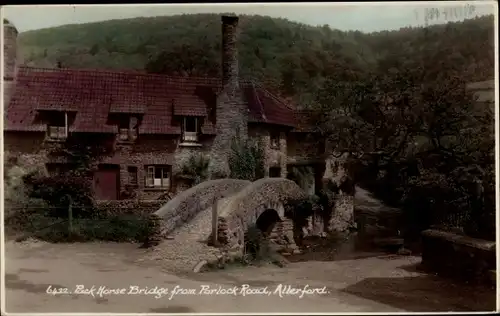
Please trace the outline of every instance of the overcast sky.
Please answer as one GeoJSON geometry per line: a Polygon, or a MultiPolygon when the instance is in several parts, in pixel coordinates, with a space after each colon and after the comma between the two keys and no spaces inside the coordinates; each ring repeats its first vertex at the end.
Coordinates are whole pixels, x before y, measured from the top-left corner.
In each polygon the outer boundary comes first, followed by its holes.
{"type": "Polygon", "coordinates": [[[496,6],[496,1],[464,1],[434,2],[416,1],[418,2],[359,3],[318,3],[242,4],[171,4],[161,5],[157,4],[141,5],[74,5],[55,6],[41,5],[3,6],[2,11],[3,17],[8,19],[17,27],[20,32],[68,24],[75,24],[117,19],[184,14],[233,12],[239,14],[255,14],[286,18],[290,20],[313,25],[329,24],[331,28],[343,30],[358,30],[367,32],[396,29],[402,27],[424,25],[426,8],[438,8],[440,13],[439,17],[431,23],[443,23],[486,14],[493,14],[497,11],[496,6]],[[474,12],[466,8],[473,4],[474,12]]]}

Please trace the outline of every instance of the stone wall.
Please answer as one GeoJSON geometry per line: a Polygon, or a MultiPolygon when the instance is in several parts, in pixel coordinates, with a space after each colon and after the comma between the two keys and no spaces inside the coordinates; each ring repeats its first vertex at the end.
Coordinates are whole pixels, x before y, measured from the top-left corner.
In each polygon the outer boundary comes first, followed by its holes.
{"type": "Polygon", "coordinates": [[[4,53],[4,75],[3,79],[4,89],[4,103],[8,104],[15,85],[15,81],[18,65],[20,64],[18,59],[19,55],[18,47],[17,43],[18,39],[18,32],[14,25],[4,19],[3,23],[4,37],[2,40],[3,49],[4,53]]]}
{"type": "Polygon", "coordinates": [[[238,136],[244,141],[247,137],[248,107],[243,98],[242,92],[239,86],[239,69],[237,43],[239,30],[238,25],[238,18],[233,16],[222,16],[222,61],[223,83],[223,89],[217,97],[216,112],[216,136],[213,142],[210,154],[211,157],[209,170],[211,175],[222,174],[229,175],[228,157],[231,149],[231,143],[234,137],[238,136]]]}
{"type": "Polygon", "coordinates": [[[100,216],[104,217],[108,217],[116,215],[123,215],[127,214],[134,215],[143,215],[152,214],[165,204],[165,201],[152,200],[148,201],[148,200],[139,201],[135,200],[121,200],[119,201],[98,201],[96,205],[100,216]]]}
{"type": "MultiPolygon", "coordinates": [[[[170,165],[174,175],[193,153],[206,153],[210,147],[210,138],[203,140],[201,147],[179,147],[180,139],[178,135],[167,135],[159,136],[141,135],[135,143],[116,143],[112,154],[101,159],[97,163],[120,165],[120,192],[124,191],[128,184],[128,167],[136,167],[138,184],[136,188],[137,198],[145,200],[153,200],[167,192],[164,188],[145,188],[146,165],[170,165]]],[[[37,169],[46,171],[46,163],[66,162],[49,156],[52,149],[62,146],[64,144],[45,140],[45,132],[4,132],[4,149],[17,155],[20,166],[26,169],[37,169]]],[[[171,177],[171,185],[175,190],[175,179],[171,177]]],[[[102,141],[102,136],[96,136],[96,143],[102,141]]]]}
{"type": "Polygon", "coordinates": [[[425,268],[438,274],[444,276],[458,278],[468,282],[482,283],[485,282],[491,282],[490,271],[496,269],[496,246],[495,242],[477,239],[451,233],[434,230],[427,230],[422,233],[422,263],[425,268]]]}
{"type": "MultiPolygon", "coordinates": [[[[345,232],[350,227],[355,227],[354,212],[354,195],[341,191],[334,196],[334,205],[332,209],[331,217],[328,224],[328,231],[333,232],[345,232]]],[[[339,186],[347,179],[347,172],[345,167],[346,155],[338,158],[332,155],[326,159],[326,168],[323,177],[324,184],[329,180],[339,186]]]]}
{"type": "Polygon", "coordinates": [[[274,167],[280,168],[281,172],[280,177],[286,178],[287,172],[287,134],[283,131],[275,127],[251,124],[248,129],[248,136],[258,142],[264,150],[264,161],[265,175],[269,177],[269,168],[274,167]],[[271,133],[279,133],[280,137],[279,148],[272,148],[271,143],[271,133]]]}
{"type": "Polygon", "coordinates": [[[230,249],[235,249],[242,252],[244,245],[244,235],[250,225],[256,222],[257,218],[267,209],[273,209],[277,211],[281,219],[284,219],[284,210],[283,203],[291,198],[296,199],[305,198],[305,192],[292,181],[281,178],[266,178],[255,181],[232,197],[227,205],[219,211],[218,222],[219,232],[218,239],[219,243],[230,249]]]}

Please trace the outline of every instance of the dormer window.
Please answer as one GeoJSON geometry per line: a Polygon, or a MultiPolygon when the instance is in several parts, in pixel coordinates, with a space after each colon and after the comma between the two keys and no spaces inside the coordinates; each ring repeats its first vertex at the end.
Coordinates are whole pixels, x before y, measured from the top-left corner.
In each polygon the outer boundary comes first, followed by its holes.
{"type": "Polygon", "coordinates": [[[280,149],[280,133],[278,132],[271,132],[270,135],[270,147],[273,149],[280,149]]]}
{"type": "Polygon", "coordinates": [[[182,142],[185,143],[197,143],[198,141],[199,125],[199,118],[197,117],[183,117],[182,128],[182,142]]]}
{"type": "Polygon", "coordinates": [[[137,137],[137,132],[138,126],[137,121],[136,119],[129,116],[124,116],[119,120],[118,129],[119,130],[118,137],[119,141],[123,141],[125,142],[130,141],[134,141],[137,137]]]}
{"type": "Polygon", "coordinates": [[[54,140],[63,140],[67,138],[68,134],[68,119],[67,112],[58,112],[58,111],[51,114],[48,125],[47,134],[48,138],[54,140]]]}

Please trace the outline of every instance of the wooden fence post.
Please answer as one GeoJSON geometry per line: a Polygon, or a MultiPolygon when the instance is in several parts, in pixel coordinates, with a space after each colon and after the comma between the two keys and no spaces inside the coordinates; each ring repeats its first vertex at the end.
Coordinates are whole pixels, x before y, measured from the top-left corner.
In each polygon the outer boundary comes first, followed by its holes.
{"type": "Polygon", "coordinates": [[[218,244],[218,205],[219,201],[216,199],[215,198],[212,207],[212,242],[214,246],[218,244]]]}

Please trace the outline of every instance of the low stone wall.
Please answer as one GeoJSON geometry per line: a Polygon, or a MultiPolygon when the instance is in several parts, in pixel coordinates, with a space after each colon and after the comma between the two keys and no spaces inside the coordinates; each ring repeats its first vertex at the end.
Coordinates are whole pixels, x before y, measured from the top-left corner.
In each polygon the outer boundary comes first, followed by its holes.
{"type": "Polygon", "coordinates": [[[465,281],[476,283],[491,282],[490,271],[496,269],[496,247],[495,242],[477,239],[442,231],[432,230],[427,230],[422,233],[422,261],[423,267],[440,275],[445,276],[459,278],[465,281]]]}
{"type": "Polygon", "coordinates": [[[107,217],[111,216],[128,214],[133,215],[140,215],[151,214],[158,210],[161,206],[165,205],[166,201],[156,200],[114,200],[112,201],[97,201],[96,206],[99,216],[107,217]]]}
{"type": "Polygon", "coordinates": [[[250,181],[233,179],[217,179],[203,182],[181,193],[168,202],[161,208],[154,213],[162,220],[162,230],[163,234],[168,234],[181,225],[191,219],[200,212],[212,206],[215,201],[229,196],[238,192],[251,183],[250,181]]]}

